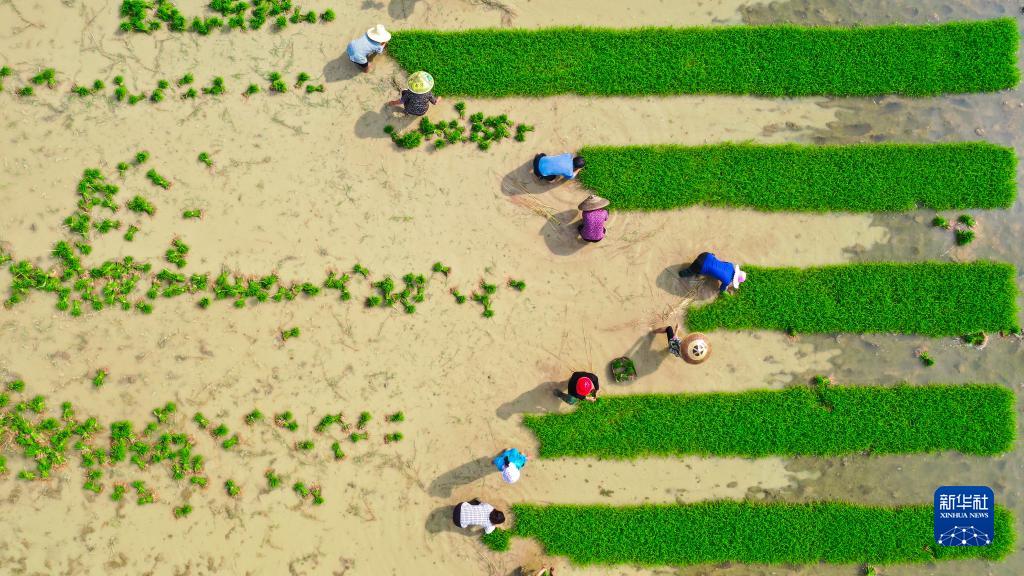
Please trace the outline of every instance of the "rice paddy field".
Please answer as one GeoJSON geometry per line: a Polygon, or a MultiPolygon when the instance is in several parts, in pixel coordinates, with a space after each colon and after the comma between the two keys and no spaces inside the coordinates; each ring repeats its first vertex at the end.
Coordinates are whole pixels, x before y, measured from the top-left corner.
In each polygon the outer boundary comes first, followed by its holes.
{"type": "Polygon", "coordinates": [[[1015,575],[1024,573],[1024,463],[1020,441],[1024,364],[1020,320],[1024,91],[1020,86],[1021,6],[1004,0],[838,1],[389,0],[288,2],[0,0],[0,478],[2,574],[514,575],[553,565],[558,575],[1015,575]],[[932,493],[942,485],[990,485],[996,497],[996,545],[945,548],[932,542],[932,493]],[[704,250],[742,265],[751,277],[736,295],[720,296],[715,282],[681,280],[676,273],[704,250]],[[438,102],[425,125],[385,106],[420,66],[435,74],[438,102]],[[533,155],[581,150],[589,162],[579,181],[544,186],[529,173],[533,155]],[[511,521],[487,538],[452,526],[451,506],[475,497],[506,511],[511,521]],[[691,366],[670,355],[657,329],[672,324],[706,333],[713,353],[705,363],[691,366]],[[577,204],[592,191],[612,199],[608,236],[595,245],[577,239],[577,204]],[[344,46],[377,22],[395,35],[367,75],[349,63],[344,46]],[[576,369],[601,375],[601,400],[573,408],[554,395],[576,369]],[[530,456],[519,483],[506,485],[489,461],[510,446],[530,456]],[[636,379],[615,383],[608,362],[626,355],[635,363],[636,379]]]}

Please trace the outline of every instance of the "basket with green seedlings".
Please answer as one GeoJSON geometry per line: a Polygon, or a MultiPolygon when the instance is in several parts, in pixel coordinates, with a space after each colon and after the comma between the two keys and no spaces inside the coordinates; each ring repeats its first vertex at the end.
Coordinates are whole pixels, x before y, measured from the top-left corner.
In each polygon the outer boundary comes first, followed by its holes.
{"type": "Polygon", "coordinates": [[[282,341],[287,341],[287,340],[299,337],[300,333],[299,327],[295,327],[281,332],[281,337],[282,341]]]}
{"type": "Polygon", "coordinates": [[[305,91],[307,94],[318,93],[323,93],[325,90],[325,84],[307,84],[305,87],[305,91]]]}
{"type": "Polygon", "coordinates": [[[202,219],[202,211],[198,209],[193,209],[191,210],[185,210],[182,214],[183,219],[202,219]]]}
{"type": "Polygon", "coordinates": [[[212,167],[213,163],[211,156],[208,152],[203,151],[199,153],[198,157],[198,161],[208,167],[212,167]]]}
{"type": "Polygon", "coordinates": [[[267,486],[268,490],[273,490],[281,486],[281,478],[277,475],[273,469],[269,469],[265,471],[264,477],[265,477],[267,481],[267,486]]]}
{"type": "Polygon", "coordinates": [[[921,351],[918,353],[918,357],[922,365],[926,367],[930,367],[934,365],[935,361],[933,357],[926,351],[921,351]]]}
{"type": "Polygon", "coordinates": [[[634,362],[628,357],[624,356],[615,359],[611,361],[609,368],[615,382],[620,383],[631,381],[637,377],[637,372],[634,362]]]}
{"type": "Polygon", "coordinates": [[[92,380],[92,384],[94,388],[99,388],[103,386],[108,375],[107,370],[103,369],[99,369],[95,374],[92,380]]]}
{"type": "Polygon", "coordinates": [[[340,442],[333,442],[331,445],[331,449],[335,460],[343,460],[346,456],[344,452],[341,448],[340,442]]]}
{"type": "Polygon", "coordinates": [[[241,489],[234,481],[229,479],[224,483],[225,490],[227,495],[232,498],[236,497],[241,493],[241,489]]]}
{"type": "Polygon", "coordinates": [[[154,185],[160,187],[164,189],[168,189],[171,187],[171,183],[154,169],[147,170],[146,176],[154,185]]]}

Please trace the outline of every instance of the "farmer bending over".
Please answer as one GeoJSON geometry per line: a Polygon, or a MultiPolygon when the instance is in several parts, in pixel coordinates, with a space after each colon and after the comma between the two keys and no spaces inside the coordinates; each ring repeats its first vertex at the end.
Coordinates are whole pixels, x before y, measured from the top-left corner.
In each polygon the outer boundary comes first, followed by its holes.
{"type": "Polygon", "coordinates": [[[496,525],[502,524],[505,520],[505,516],[503,512],[497,510],[489,504],[485,503],[481,503],[477,498],[468,502],[461,502],[454,507],[453,514],[453,521],[455,525],[461,528],[469,528],[473,526],[481,526],[486,534],[490,534],[496,529],[496,525]]]}
{"type": "Polygon", "coordinates": [[[533,172],[539,178],[549,182],[553,182],[559,178],[570,179],[574,179],[585,166],[585,162],[582,156],[574,156],[570,153],[561,154],[556,156],[548,156],[544,153],[540,153],[535,156],[533,163],[533,172]]]}
{"type": "Polygon", "coordinates": [[[598,377],[594,374],[587,372],[581,372],[577,371],[572,374],[568,382],[568,392],[564,393],[560,391],[556,391],[556,395],[570,405],[574,405],[584,400],[591,401],[596,401],[598,397],[599,385],[598,377]]]}
{"type": "Polygon", "coordinates": [[[434,81],[431,75],[424,71],[418,71],[409,76],[408,83],[409,88],[402,91],[398,100],[387,102],[392,106],[403,106],[405,114],[416,116],[423,116],[428,111],[430,104],[436,104],[440,99],[434,96],[432,92],[434,81]]]}
{"type": "Polygon", "coordinates": [[[372,59],[378,54],[383,53],[391,35],[383,25],[379,24],[374,27],[369,29],[365,35],[349,43],[347,49],[347,54],[351,61],[365,72],[369,72],[372,59]]]}
{"type": "Polygon", "coordinates": [[[725,292],[730,288],[736,290],[746,279],[746,273],[742,271],[738,265],[717,259],[713,253],[703,252],[687,268],[679,271],[679,277],[684,278],[700,275],[713,277],[720,282],[720,292],[725,292]]]}
{"type": "Polygon", "coordinates": [[[582,213],[582,222],[577,229],[582,239],[588,242],[597,242],[603,239],[606,233],[605,223],[609,215],[605,208],[610,204],[608,200],[595,195],[591,195],[578,206],[582,213]]]}
{"type": "Polygon", "coordinates": [[[501,474],[503,480],[509,484],[514,484],[520,479],[520,470],[524,467],[527,462],[527,457],[515,448],[511,448],[504,451],[493,459],[493,463],[501,474]]]}

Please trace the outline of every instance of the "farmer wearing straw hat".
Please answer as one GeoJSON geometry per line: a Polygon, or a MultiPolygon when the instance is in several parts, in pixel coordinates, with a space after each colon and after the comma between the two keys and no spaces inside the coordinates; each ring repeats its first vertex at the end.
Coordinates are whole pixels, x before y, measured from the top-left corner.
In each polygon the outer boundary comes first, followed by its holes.
{"type": "Polygon", "coordinates": [[[401,92],[400,99],[387,103],[393,106],[403,106],[406,114],[417,116],[423,116],[431,104],[435,104],[440,100],[431,93],[435,82],[431,75],[424,71],[419,71],[412,74],[408,79],[409,88],[401,92]]]}
{"type": "Polygon", "coordinates": [[[358,66],[365,72],[369,72],[372,59],[378,54],[383,53],[387,43],[390,39],[391,35],[382,24],[379,24],[369,29],[364,36],[350,42],[347,48],[347,54],[351,61],[358,66]]]}
{"type": "Polygon", "coordinates": [[[520,470],[524,467],[527,462],[527,457],[515,448],[511,448],[504,451],[493,459],[493,463],[497,468],[501,474],[503,480],[509,484],[514,484],[520,479],[520,470]]]}
{"type": "Polygon", "coordinates": [[[578,227],[579,233],[583,240],[590,242],[597,242],[603,239],[606,233],[605,223],[609,217],[609,213],[605,208],[609,205],[609,201],[601,197],[595,195],[591,195],[578,205],[582,213],[582,222],[578,227]]]}

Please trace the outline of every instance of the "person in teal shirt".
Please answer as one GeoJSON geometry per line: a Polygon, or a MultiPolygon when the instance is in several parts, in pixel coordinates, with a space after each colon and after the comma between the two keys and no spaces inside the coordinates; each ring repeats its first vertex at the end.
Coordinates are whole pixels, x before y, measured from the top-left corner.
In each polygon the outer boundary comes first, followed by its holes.
{"type": "Polygon", "coordinates": [[[535,156],[533,163],[533,169],[534,173],[537,177],[549,182],[552,182],[559,178],[574,179],[585,166],[585,162],[583,157],[568,153],[552,156],[542,153],[535,156]]]}
{"type": "Polygon", "coordinates": [[[504,451],[494,458],[493,463],[501,474],[504,481],[510,484],[515,483],[520,478],[520,470],[524,467],[527,462],[528,458],[515,448],[511,448],[504,451]]]}

